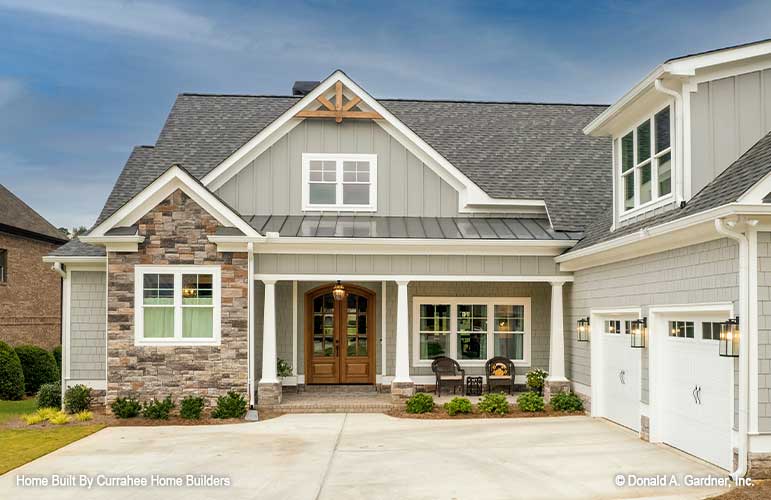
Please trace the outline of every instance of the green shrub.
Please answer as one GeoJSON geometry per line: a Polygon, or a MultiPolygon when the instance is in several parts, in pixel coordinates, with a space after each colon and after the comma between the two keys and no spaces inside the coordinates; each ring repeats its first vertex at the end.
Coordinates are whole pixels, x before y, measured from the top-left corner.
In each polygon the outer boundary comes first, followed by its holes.
{"type": "Polygon", "coordinates": [[[14,349],[6,343],[0,341],[0,400],[20,400],[24,395],[25,386],[23,369],[18,356],[14,349]]]}
{"type": "Polygon", "coordinates": [[[168,420],[170,415],[171,411],[175,406],[170,396],[168,396],[162,400],[153,399],[152,401],[144,403],[142,410],[142,415],[146,418],[158,420],[168,420]]]}
{"type": "Polygon", "coordinates": [[[53,355],[60,373],[61,374],[62,349],[62,347],[60,346],[56,346],[52,351],[52,355],[53,355]]]}
{"type": "Polygon", "coordinates": [[[85,410],[84,411],[78,412],[75,416],[76,420],[80,422],[82,422],[89,421],[93,419],[93,414],[91,411],[85,410]]]}
{"type": "Polygon", "coordinates": [[[406,411],[409,413],[418,414],[431,412],[434,408],[435,404],[432,395],[425,393],[416,393],[406,401],[406,411]]]}
{"type": "Polygon", "coordinates": [[[521,411],[530,412],[536,412],[543,411],[545,407],[543,397],[535,392],[531,391],[520,394],[517,400],[517,405],[521,411]]]}
{"type": "Polygon", "coordinates": [[[280,377],[288,377],[292,375],[292,367],[290,363],[280,358],[277,358],[277,375],[280,377]]]}
{"type": "Polygon", "coordinates": [[[444,407],[450,416],[453,416],[459,413],[465,413],[463,414],[471,413],[473,408],[470,400],[464,397],[454,397],[452,400],[444,404],[444,407]]]}
{"type": "Polygon", "coordinates": [[[551,396],[550,402],[551,408],[557,411],[572,412],[583,411],[583,403],[579,396],[574,393],[558,393],[551,396]]]}
{"type": "Polygon", "coordinates": [[[220,419],[237,418],[243,418],[247,412],[247,403],[244,397],[240,394],[234,391],[229,391],[227,394],[218,398],[216,407],[212,410],[212,417],[220,419]]]}
{"type": "Polygon", "coordinates": [[[544,386],[545,380],[548,374],[546,371],[539,369],[534,369],[526,374],[526,382],[528,387],[533,391],[537,392],[541,395],[544,386]]]}
{"type": "Polygon", "coordinates": [[[193,395],[183,398],[180,404],[180,415],[182,418],[196,420],[200,419],[201,417],[204,406],[204,399],[199,396],[191,396],[193,395]]]}
{"type": "Polygon", "coordinates": [[[71,418],[63,411],[60,411],[53,416],[49,418],[49,423],[56,425],[62,425],[70,422],[71,418]]]}
{"type": "Polygon", "coordinates": [[[65,410],[69,413],[77,413],[81,411],[88,410],[92,402],[91,389],[84,385],[80,384],[71,387],[66,390],[64,396],[64,404],[65,410]]]}
{"type": "Polygon", "coordinates": [[[61,386],[59,382],[53,383],[43,384],[40,388],[37,395],[37,404],[38,408],[43,408],[50,407],[61,408],[61,386]]]}
{"type": "Polygon", "coordinates": [[[111,405],[111,410],[117,418],[132,418],[138,416],[142,408],[140,403],[136,399],[130,398],[117,398],[111,405]]]}
{"type": "Polygon", "coordinates": [[[54,383],[59,379],[58,370],[55,359],[51,353],[37,346],[25,345],[14,348],[20,361],[24,375],[25,387],[25,392],[30,395],[36,394],[42,384],[49,383],[54,383]]]}
{"type": "Polygon", "coordinates": [[[491,414],[497,414],[501,415],[509,413],[509,404],[505,394],[503,393],[487,393],[481,397],[478,407],[481,411],[491,414]]]}

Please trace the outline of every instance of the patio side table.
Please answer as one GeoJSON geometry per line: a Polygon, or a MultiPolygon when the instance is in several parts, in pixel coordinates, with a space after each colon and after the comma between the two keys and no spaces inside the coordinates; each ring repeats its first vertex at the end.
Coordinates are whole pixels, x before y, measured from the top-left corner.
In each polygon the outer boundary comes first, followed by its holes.
{"type": "Polygon", "coordinates": [[[483,377],[479,376],[466,376],[466,395],[477,396],[482,394],[483,381],[483,377]]]}

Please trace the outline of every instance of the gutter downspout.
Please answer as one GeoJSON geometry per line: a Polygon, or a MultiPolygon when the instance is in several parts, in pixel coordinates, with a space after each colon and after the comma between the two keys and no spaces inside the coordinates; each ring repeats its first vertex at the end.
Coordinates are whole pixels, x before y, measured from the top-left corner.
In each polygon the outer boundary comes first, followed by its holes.
{"type": "Polygon", "coordinates": [[[717,232],[738,242],[739,246],[739,309],[740,323],[739,327],[744,337],[740,339],[739,376],[739,392],[738,431],[739,435],[738,450],[738,461],[736,469],[730,475],[735,482],[746,475],[748,470],[748,425],[749,415],[748,411],[749,387],[749,334],[750,330],[749,285],[749,239],[746,233],[735,230],[736,223],[728,222],[724,219],[720,218],[714,220],[717,232]]]}
{"type": "Polygon", "coordinates": [[[247,389],[249,393],[249,408],[253,410],[255,402],[254,387],[254,318],[253,314],[254,262],[254,243],[250,241],[247,245],[248,258],[247,295],[248,304],[247,307],[248,340],[247,338],[248,354],[248,378],[247,389]]]}
{"type": "Polygon", "coordinates": [[[682,94],[669,88],[665,87],[661,78],[657,78],[654,82],[654,88],[658,91],[673,97],[675,101],[675,168],[675,193],[676,201],[678,205],[684,200],[684,178],[685,174],[684,161],[684,118],[683,116],[684,110],[682,94]]]}
{"type": "Polygon", "coordinates": [[[64,307],[65,295],[65,283],[67,275],[60,262],[56,262],[52,265],[51,269],[61,276],[60,285],[60,322],[61,352],[60,387],[61,409],[64,410],[64,395],[66,390],[65,351],[65,320],[66,322],[64,307]]]}

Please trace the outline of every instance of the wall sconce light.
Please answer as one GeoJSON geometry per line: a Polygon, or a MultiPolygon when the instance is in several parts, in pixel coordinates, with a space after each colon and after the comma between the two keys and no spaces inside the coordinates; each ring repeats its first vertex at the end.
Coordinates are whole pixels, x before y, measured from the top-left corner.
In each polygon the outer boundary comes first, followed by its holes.
{"type": "Polygon", "coordinates": [[[740,334],[739,323],[739,318],[738,316],[732,319],[729,319],[721,325],[720,336],[719,355],[723,357],[739,357],[740,334]]]}
{"type": "Polygon", "coordinates": [[[631,340],[631,348],[644,348],[648,330],[647,322],[647,318],[645,317],[639,319],[631,321],[631,330],[630,334],[631,340]]]}
{"type": "Polygon", "coordinates": [[[578,319],[577,326],[577,334],[579,342],[588,342],[590,339],[590,317],[578,319]]]}

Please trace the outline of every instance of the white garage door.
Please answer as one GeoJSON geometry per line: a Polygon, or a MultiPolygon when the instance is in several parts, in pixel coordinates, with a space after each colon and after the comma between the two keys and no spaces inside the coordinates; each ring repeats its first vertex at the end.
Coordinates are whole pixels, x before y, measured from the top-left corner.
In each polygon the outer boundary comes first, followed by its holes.
{"type": "Polygon", "coordinates": [[[601,337],[603,345],[602,356],[601,412],[602,416],[619,424],[639,432],[640,422],[640,350],[631,347],[629,332],[629,322],[622,319],[607,319],[602,322],[603,333],[601,337]]]}
{"type": "Polygon", "coordinates": [[[660,332],[662,350],[659,385],[656,390],[660,395],[661,437],[664,442],[727,470],[731,464],[731,423],[732,417],[731,400],[733,393],[731,386],[732,359],[718,356],[719,323],[717,318],[678,316],[661,322],[659,327],[668,329],[660,332]]]}

